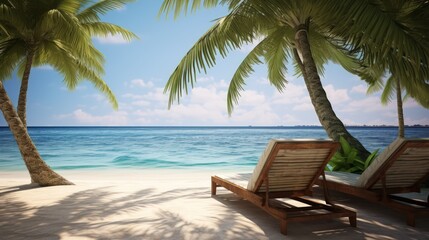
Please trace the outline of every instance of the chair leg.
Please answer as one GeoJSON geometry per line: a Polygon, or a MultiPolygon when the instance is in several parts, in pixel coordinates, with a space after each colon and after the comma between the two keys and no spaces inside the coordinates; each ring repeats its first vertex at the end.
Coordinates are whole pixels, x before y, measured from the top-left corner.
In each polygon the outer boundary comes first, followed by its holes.
{"type": "Polygon", "coordinates": [[[357,221],[356,214],[353,215],[355,216],[350,216],[349,218],[350,226],[352,227],[356,227],[357,225],[357,221]]]}
{"type": "Polygon", "coordinates": [[[212,196],[216,195],[217,185],[212,179],[211,186],[211,194],[212,196]]]}
{"type": "Polygon", "coordinates": [[[415,214],[411,213],[407,213],[407,225],[413,227],[415,227],[415,214]]]}
{"type": "Polygon", "coordinates": [[[287,235],[287,221],[285,220],[280,220],[280,232],[285,235],[287,235]]]}

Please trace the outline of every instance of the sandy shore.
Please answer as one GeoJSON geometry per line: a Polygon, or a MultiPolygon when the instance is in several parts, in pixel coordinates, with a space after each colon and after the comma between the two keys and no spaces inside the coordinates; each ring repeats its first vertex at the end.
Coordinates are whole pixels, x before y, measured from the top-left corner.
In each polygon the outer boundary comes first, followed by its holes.
{"type": "MultiPolygon", "coordinates": [[[[216,197],[210,197],[210,176],[220,172],[204,170],[106,170],[92,171],[64,171],[60,173],[77,185],[40,188],[32,188],[29,184],[29,175],[25,172],[0,172],[0,239],[199,239],[286,239],[280,234],[278,222],[266,213],[247,202],[220,188],[216,197]]],[[[333,194],[334,200],[358,211],[358,228],[351,228],[347,223],[347,219],[333,220],[319,222],[293,223],[289,225],[288,239],[429,239],[429,220],[422,218],[417,219],[417,228],[408,227],[403,216],[379,205],[374,205],[364,201],[339,194],[333,194]]]]}

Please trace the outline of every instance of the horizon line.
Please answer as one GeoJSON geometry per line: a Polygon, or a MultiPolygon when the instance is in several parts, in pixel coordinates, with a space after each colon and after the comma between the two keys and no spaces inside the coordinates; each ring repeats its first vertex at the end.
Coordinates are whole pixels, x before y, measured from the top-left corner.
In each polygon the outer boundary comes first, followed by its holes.
{"type": "MultiPolygon", "coordinates": [[[[36,127],[68,127],[72,128],[77,127],[115,127],[119,128],[124,127],[122,128],[131,127],[152,127],[156,128],[169,127],[180,127],[184,128],[189,127],[189,128],[198,127],[211,128],[209,127],[218,128],[232,128],[236,127],[241,128],[253,128],[251,127],[260,128],[276,128],[299,127],[319,127],[324,128],[320,125],[128,125],[130,126],[124,125],[32,125],[27,127],[31,128],[32,127],[38,128],[36,127]]],[[[396,125],[388,125],[384,124],[378,125],[367,125],[345,125],[345,127],[399,127],[396,125]]],[[[405,125],[405,127],[429,127],[429,125],[425,124],[416,124],[412,125],[405,125]]],[[[9,128],[9,126],[5,125],[1,125],[0,128],[9,128]]]]}

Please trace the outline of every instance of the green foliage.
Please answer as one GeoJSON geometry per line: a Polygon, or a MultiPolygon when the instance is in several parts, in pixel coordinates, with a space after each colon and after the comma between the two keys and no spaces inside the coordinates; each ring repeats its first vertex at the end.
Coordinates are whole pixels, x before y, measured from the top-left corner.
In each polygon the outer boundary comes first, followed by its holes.
{"type": "Polygon", "coordinates": [[[361,174],[372,162],[376,158],[378,154],[378,149],[369,155],[367,159],[363,160],[358,156],[358,151],[354,148],[341,136],[339,140],[341,145],[341,149],[334,155],[328,164],[326,168],[327,171],[337,171],[355,173],[361,174]]]}
{"type": "Polygon", "coordinates": [[[49,65],[63,75],[65,85],[71,90],[75,89],[78,84],[84,80],[91,82],[94,86],[108,98],[115,109],[118,105],[115,97],[110,89],[101,77],[104,73],[104,57],[93,45],[92,38],[120,34],[126,41],[138,37],[131,32],[114,24],[101,21],[100,15],[121,7],[125,4],[135,0],[105,0],[94,3],[83,0],[66,0],[44,1],[20,0],[0,0],[0,81],[10,78],[17,68],[19,75],[23,75],[27,62],[31,63],[31,67],[45,65],[49,65]],[[28,60],[30,49],[34,52],[34,56],[28,60]]]}
{"type": "MultiPolygon", "coordinates": [[[[249,52],[237,69],[231,80],[227,96],[227,104],[229,115],[233,110],[234,106],[238,101],[240,94],[244,89],[245,80],[253,71],[256,64],[266,63],[268,70],[268,80],[277,90],[282,91],[286,86],[287,67],[289,63],[294,63],[295,36],[297,27],[309,23],[312,14],[319,8],[312,3],[305,1],[270,1],[202,0],[165,0],[161,10],[167,14],[173,12],[176,17],[181,11],[194,10],[201,6],[210,7],[220,4],[227,5],[230,12],[225,16],[216,20],[214,24],[194,45],[182,59],[170,77],[165,87],[165,92],[169,94],[169,106],[175,102],[179,102],[181,96],[194,86],[198,72],[207,72],[207,68],[215,66],[218,56],[225,57],[231,52],[247,45],[257,43],[253,50],[249,52]]],[[[313,59],[316,64],[318,73],[323,74],[323,65],[330,61],[341,64],[346,70],[353,71],[359,66],[354,54],[344,48],[342,41],[333,37],[317,24],[312,24],[308,31],[310,44],[312,48],[313,59]]],[[[301,75],[300,70],[295,73],[301,75]]]]}
{"type": "MultiPolygon", "coordinates": [[[[370,83],[383,76],[384,72],[390,72],[400,79],[401,84],[410,96],[424,106],[429,106],[429,85],[426,81],[429,77],[429,23],[429,4],[425,1],[384,1],[326,0],[317,1],[261,0],[242,1],[238,0],[164,0],[159,14],[173,14],[175,18],[182,12],[194,11],[202,7],[208,8],[220,5],[228,7],[229,11],[227,15],[217,20],[214,24],[195,44],[183,58],[171,76],[164,90],[169,94],[169,105],[179,101],[182,95],[192,88],[197,78],[197,73],[205,71],[216,64],[216,59],[219,55],[223,57],[234,50],[246,45],[259,42],[238,67],[231,81],[227,97],[228,112],[231,113],[240,96],[240,92],[244,91],[245,79],[252,73],[254,65],[264,62],[268,67],[268,81],[281,92],[286,86],[286,67],[290,62],[299,70],[292,56],[295,45],[296,29],[305,25],[307,29],[313,58],[316,64],[318,73],[323,73],[323,65],[330,61],[340,64],[345,69],[370,83]]],[[[296,75],[302,75],[298,70],[296,75]]]]}

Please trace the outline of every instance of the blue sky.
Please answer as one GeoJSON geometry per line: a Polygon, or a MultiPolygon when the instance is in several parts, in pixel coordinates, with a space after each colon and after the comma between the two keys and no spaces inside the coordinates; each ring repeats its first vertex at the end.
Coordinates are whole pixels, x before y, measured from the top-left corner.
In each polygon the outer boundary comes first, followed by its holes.
{"type": "MultiPolygon", "coordinates": [[[[213,24],[213,20],[226,14],[226,9],[220,8],[200,10],[174,20],[172,16],[158,18],[157,14],[162,1],[138,1],[106,15],[102,20],[120,25],[137,34],[140,39],[128,43],[116,36],[94,40],[96,46],[106,57],[104,80],[115,94],[119,103],[119,109],[115,112],[104,96],[86,81],[70,92],[62,82],[62,77],[48,66],[33,69],[30,78],[27,119],[29,126],[92,126],[96,125],[141,126],[159,126],[170,125],[179,126],[202,125],[206,126],[263,125],[275,126],[280,125],[320,125],[309,98],[302,78],[295,77],[292,66],[288,74],[289,84],[281,94],[267,82],[266,65],[259,65],[254,73],[247,80],[247,84],[241,98],[232,115],[228,116],[226,108],[226,94],[230,78],[241,61],[253,46],[244,46],[224,59],[219,56],[215,67],[199,75],[197,85],[182,99],[180,104],[173,105],[171,109],[167,109],[167,95],[163,94],[163,89],[170,75],[181,59],[202,34],[213,24]]],[[[379,100],[379,94],[367,95],[365,82],[347,72],[337,65],[328,64],[322,82],[335,111],[340,119],[347,125],[397,125],[395,102],[383,107],[379,100]]],[[[410,98],[404,103],[405,123],[409,125],[420,124],[429,125],[429,110],[422,108],[410,98]]],[[[9,95],[16,105],[20,81],[16,76],[4,83],[9,95]]],[[[0,126],[6,126],[4,118],[0,118],[0,126]]]]}

